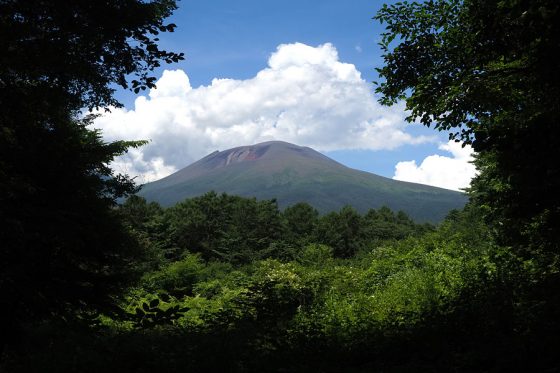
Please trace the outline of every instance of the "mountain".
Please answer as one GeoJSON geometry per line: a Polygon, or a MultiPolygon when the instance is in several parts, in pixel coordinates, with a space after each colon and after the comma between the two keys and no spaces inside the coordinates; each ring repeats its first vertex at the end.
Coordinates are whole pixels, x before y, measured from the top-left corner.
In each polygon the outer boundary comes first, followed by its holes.
{"type": "Polygon", "coordinates": [[[150,201],[156,201],[165,206],[170,206],[186,198],[197,196],[212,190],[219,192],[261,199],[269,199],[276,198],[281,208],[300,202],[307,202],[323,213],[338,210],[345,205],[350,205],[363,213],[372,208],[378,208],[385,205],[394,210],[403,210],[417,221],[437,222],[442,220],[450,209],[463,207],[467,200],[466,196],[462,193],[420,184],[397,181],[370,173],[349,168],[308,147],[303,147],[280,141],[272,141],[249,146],[244,146],[222,151],[216,151],[169,176],[143,186],[139,194],[150,201]]]}

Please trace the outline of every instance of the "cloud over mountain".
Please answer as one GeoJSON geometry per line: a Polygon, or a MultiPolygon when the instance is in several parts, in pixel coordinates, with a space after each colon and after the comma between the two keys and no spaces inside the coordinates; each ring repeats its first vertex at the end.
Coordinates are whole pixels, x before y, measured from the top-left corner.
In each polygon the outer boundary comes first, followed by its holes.
{"type": "Polygon", "coordinates": [[[354,65],[341,62],[335,47],[328,43],[314,47],[299,43],[280,45],[268,60],[268,66],[248,80],[214,79],[209,86],[191,87],[187,74],[183,70],[165,71],[147,97],[137,97],[133,110],[113,109],[111,113],[96,119],[95,127],[102,129],[105,140],[130,139],[149,139],[151,144],[132,151],[113,164],[117,171],[125,171],[132,175],[141,175],[140,181],[144,182],[160,178],[215,150],[272,140],[281,140],[312,147],[322,151],[349,149],[392,149],[407,144],[416,144],[432,140],[427,136],[413,136],[406,132],[404,106],[383,107],[375,100],[370,83],[363,80],[354,65]]]}
{"type": "Polygon", "coordinates": [[[469,186],[472,178],[476,175],[476,167],[471,163],[473,160],[473,149],[469,146],[462,147],[460,143],[450,141],[446,144],[439,145],[439,149],[451,153],[452,157],[443,156],[435,154],[427,157],[418,166],[415,160],[399,162],[395,168],[395,175],[392,179],[432,185],[453,190],[460,190],[469,186]]]}

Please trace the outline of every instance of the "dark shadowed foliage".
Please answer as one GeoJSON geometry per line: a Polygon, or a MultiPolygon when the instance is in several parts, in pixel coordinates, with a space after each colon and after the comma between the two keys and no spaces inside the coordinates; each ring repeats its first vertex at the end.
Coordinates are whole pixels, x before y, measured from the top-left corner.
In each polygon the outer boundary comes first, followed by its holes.
{"type": "Polygon", "coordinates": [[[69,320],[77,309],[85,312],[109,307],[112,296],[132,279],[142,250],[115,216],[115,200],[134,191],[134,183],[125,176],[114,174],[107,164],[132,146],[140,146],[142,142],[102,142],[99,132],[88,129],[92,116],[81,119],[83,108],[104,108],[119,103],[113,98],[114,84],[128,88],[127,77],[132,77],[131,88],[137,90],[152,87],[155,78],[149,73],[163,62],[178,61],[183,56],[158,49],[156,34],[173,30],[175,26],[163,22],[175,7],[174,1],[152,1],[124,0],[107,2],[78,0],[74,1],[0,0],[0,173],[0,242],[0,336],[2,347],[7,343],[14,344],[22,326],[50,319],[69,320]]]}

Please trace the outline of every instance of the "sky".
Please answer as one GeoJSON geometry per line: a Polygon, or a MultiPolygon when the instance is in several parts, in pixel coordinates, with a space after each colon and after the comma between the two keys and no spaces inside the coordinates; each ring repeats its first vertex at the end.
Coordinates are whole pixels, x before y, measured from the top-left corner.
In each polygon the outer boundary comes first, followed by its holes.
{"type": "Polygon", "coordinates": [[[159,34],[162,49],[185,53],[186,59],[180,63],[164,66],[155,72],[157,88],[137,95],[118,89],[116,96],[126,106],[96,119],[95,127],[100,128],[106,141],[143,139],[151,141],[147,146],[132,150],[112,164],[116,171],[136,176],[138,182],[143,183],[163,178],[214,151],[272,140],[280,140],[311,147],[347,166],[395,179],[432,185],[457,190],[467,187],[475,172],[470,148],[448,141],[448,135],[406,121],[404,102],[388,108],[378,104],[373,82],[378,79],[375,69],[384,63],[378,43],[383,27],[372,18],[384,2],[373,0],[287,0],[281,1],[257,0],[182,0],[170,21],[177,25],[176,32],[159,34]]]}

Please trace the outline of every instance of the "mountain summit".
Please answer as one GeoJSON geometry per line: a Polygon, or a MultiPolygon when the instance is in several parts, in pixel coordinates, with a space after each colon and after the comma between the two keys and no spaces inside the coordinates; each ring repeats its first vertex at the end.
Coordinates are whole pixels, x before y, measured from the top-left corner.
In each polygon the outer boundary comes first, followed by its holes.
{"type": "Polygon", "coordinates": [[[212,190],[219,192],[261,199],[269,199],[276,198],[281,208],[300,202],[307,202],[323,213],[339,209],[345,205],[351,205],[362,213],[371,208],[378,208],[385,205],[394,210],[403,210],[416,220],[435,222],[442,220],[450,209],[463,207],[467,200],[466,196],[462,193],[420,184],[397,181],[370,173],[349,168],[308,147],[303,147],[280,141],[271,141],[254,145],[238,147],[223,151],[216,151],[169,176],[143,186],[139,194],[150,201],[156,201],[165,206],[172,205],[186,198],[197,196],[212,190]]]}

